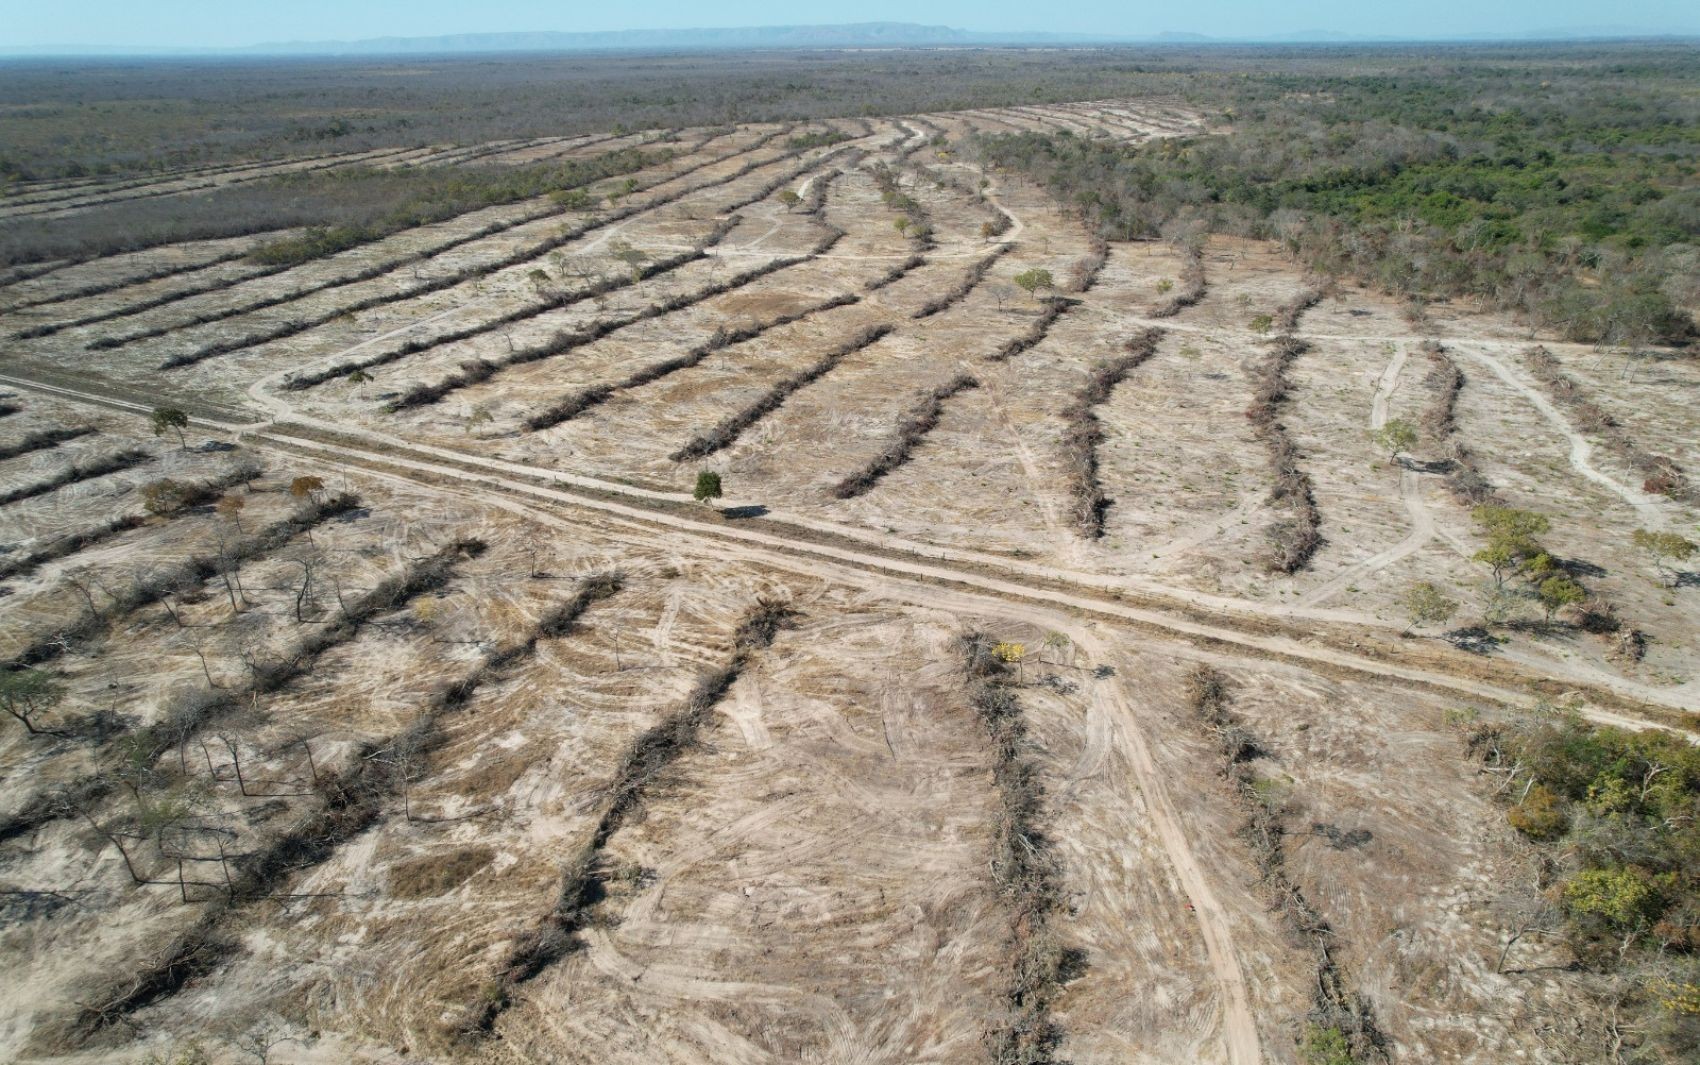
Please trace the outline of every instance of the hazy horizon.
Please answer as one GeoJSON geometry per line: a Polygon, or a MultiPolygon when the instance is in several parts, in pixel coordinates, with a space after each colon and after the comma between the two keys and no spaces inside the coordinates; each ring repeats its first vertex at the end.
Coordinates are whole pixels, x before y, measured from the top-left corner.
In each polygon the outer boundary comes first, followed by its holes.
{"type": "Polygon", "coordinates": [[[114,0],[70,0],[11,11],[0,51],[15,52],[51,48],[103,50],[236,49],[287,43],[345,42],[388,37],[430,37],[473,34],[707,30],[893,22],[947,27],[982,34],[1041,34],[1143,39],[1163,34],[1199,34],[1222,39],[1316,35],[1423,40],[1464,37],[1520,38],[1547,33],[1682,35],[1700,32],[1700,19],[1692,5],[1665,0],[1626,4],[1584,0],[1514,0],[1496,5],[1440,0],[1420,8],[1376,9],[1343,0],[1304,0],[1278,5],[1245,0],[1199,0],[1183,10],[1095,1],[1062,10],[940,0],[916,4],[875,0],[841,12],[800,10],[771,0],[740,0],[707,6],[664,0],[566,12],[541,0],[516,0],[499,8],[471,9],[448,0],[399,3],[389,0],[299,0],[279,9],[248,8],[198,0],[155,3],[114,0]]]}

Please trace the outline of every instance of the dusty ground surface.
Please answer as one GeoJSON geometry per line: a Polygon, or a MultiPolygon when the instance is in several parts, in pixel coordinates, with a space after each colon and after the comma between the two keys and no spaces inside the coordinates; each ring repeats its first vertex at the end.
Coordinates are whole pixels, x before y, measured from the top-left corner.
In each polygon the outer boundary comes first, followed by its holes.
{"type": "MultiPolygon", "coordinates": [[[[1342,284],[1302,314],[1281,417],[1311,481],[1325,542],[1305,569],[1275,577],[1261,563],[1274,510],[1267,459],[1244,414],[1270,347],[1260,321],[1313,286],[1273,246],[1218,239],[1202,249],[1207,291],[1175,316],[1152,317],[1185,264],[1168,244],[1119,245],[1035,344],[998,359],[1046,310],[1012,280],[1035,267],[1065,281],[1092,241],[1040,188],[973,166],[964,134],[1058,127],[1126,141],[1190,131],[1196,119],[1164,101],[1102,101],[832,124],[849,139],[797,151],[777,127],[681,132],[682,151],[618,206],[549,215],[366,280],[339,280],[543,205],[494,207],[265,277],[214,241],[73,266],[0,288],[6,331],[102,318],[7,345],[0,448],[53,428],[96,430],[2,459],[0,655],[34,655],[65,693],[49,711],[0,731],[0,948],[13,976],[0,1013],[0,1059],[121,1063],[201,1045],[218,1061],[329,1062],[981,1062],[1021,1023],[1011,962],[1036,927],[1070,960],[1044,995],[1058,1061],[1291,1063],[1317,980],[1314,954],[1282,928],[1186,686],[1200,664],[1220,670],[1281,802],[1290,878],[1332,926],[1342,978],[1368,1003],[1395,1061],[1570,1061],[1546,1034],[1585,999],[1581,977],[1558,970],[1501,974],[1502,899],[1526,862],[1445,719],[1459,705],[1496,712],[1565,687],[1598,694],[1597,712],[1677,724],[1700,690],[1695,582],[1667,588],[1628,541],[1635,528],[1695,529],[1694,509],[1644,493],[1636,471],[1576,427],[1529,369],[1526,329],[1470,307],[1439,307],[1420,328],[1377,293],[1342,284]],[[1433,396],[1424,341],[1437,342],[1464,374],[1455,430],[1502,498],[1552,518],[1546,542],[1648,639],[1640,661],[1523,601],[1479,656],[1408,625],[1400,600],[1418,579],[1447,590],[1467,627],[1483,612],[1479,531],[1432,466],[1440,440],[1391,460],[1368,437],[1387,418],[1421,419],[1433,396]],[[1025,648],[1008,675],[1038,796],[1035,845],[1051,873],[1043,892],[999,879],[1009,757],[979,716],[960,645],[973,632],[1025,648]],[[1084,536],[1075,515],[1065,411],[1097,367],[1150,327],[1164,332],[1096,411],[1105,535],[1084,536]],[[967,373],[897,462],[850,499],[832,490],[887,452],[924,396],[967,373]],[[905,235],[877,183],[886,166],[924,211],[931,238],[905,235]],[[150,514],[142,488],[163,478],[210,487],[192,507],[150,514]],[[739,626],[766,602],[794,612],[768,644],[746,647],[739,626]],[[726,518],[687,502],[702,469],[724,476],[726,518]],[[190,410],[186,447],[143,417],[162,400],[190,410]],[[673,454],[730,418],[724,447],[684,462],[673,454]],[[359,502],[291,528],[285,521],[346,491],[359,502]],[[161,362],[239,337],[256,341],[167,370],[161,362]],[[615,589],[544,625],[599,579],[615,589]],[[151,596],[158,577],[194,558],[202,567],[151,596]],[[126,285],[171,263],[206,268],[126,285]],[[125,469],[90,466],[133,447],[125,469]]],[[[1545,341],[1566,371],[1644,447],[1696,468],[1693,361],[1671,355],[1638,362],[1545,341]]],[[[595,154],[639,137],[492,144],[484,163],[595,154]]],[[[44,190],[4,211],[65,211],[137,188],[44,190]]],[[[253,173],[235,169],[159,183],[171,194],[253,173]]],[[[401,156],[388,165],[452,165],[462,150],[401,156]]]]}

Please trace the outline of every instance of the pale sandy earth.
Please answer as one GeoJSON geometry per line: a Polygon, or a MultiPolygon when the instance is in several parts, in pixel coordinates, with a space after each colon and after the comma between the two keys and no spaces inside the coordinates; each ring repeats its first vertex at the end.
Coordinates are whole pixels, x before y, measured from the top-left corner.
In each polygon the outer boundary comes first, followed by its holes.
{"type": "MultiPolygon", "coordinates": [[[[1161,241],[1114,245],[1096,281],[1035,346],[1004,363],[988,359],[1042,309],[1011,281],[1033,267],[1065,279],[1091,236],[1034,184],[977,168],[963,135],[1057,128],[1127,142],[1202,128],[1173,101],[1118,100],[828,124],[852,139],[792,156],[770,127],[679,134],[684,155],[640,175],[639,212],[520,264],[171,371],[163,359],[495,262],[602,212],[545,217],[381,276],[198,326],[190,319],[338,278],[543,206],[537,201],[480,211],[265,277],[240,260],[126,286],[167,264],[209,262],[249,241],[207,241],[86,263],[0,288],[6,332],[113,311],[223,279],[230,287],[6,346],[0,447],[47,427],[94,425],[99,433],[0,462],[0,489],[44,482],[78,460],[140,446],[152,461],[0,507],[0,564],[125,513],[141,523],[0,584],[0,649],[8,658],[83,617],[152,574],[285,518],[300,474],[358,493],[361,506],[240,564],[241,610],[217,575],[147,604],[53,657],[66,700],[41,720],[77,734],[33,737],[9,718],[0,732],[0,818],[35,817],[0,849],[0,952],[11,972],[0,1014],[0,1060],[118,1063],[201,1045],[220,1063],[271,1040],[270,1062],[984,1062],[1007,1009],[1015,899],[992,873],[999,759],[971,705],[958,641],[970,631],[1025,645],[1016,690],[1042,795],[1039,828],[1059,889],[1047,930],[1081,962],[1050,1003],[1059,1060],[1087,1063],[1293,1063],[1315,982],[1315,958],[1274,917],[1207,736],[1186,709],[1186,675],[1201,662],[1219,669],[1284,801],[1289,873],[1335,930],[1337,958],[1401,1061],[1566,1062],[1542,1033],[1588,1006],[1584,977],[1559,970],[1498,974],[1504,901],[1528,863],[1445,717],[1454,706],[1500,713],[1566,687],[1588,693],[1597,720],[1680,726],[1699,694],[1696,590],[1661,588],[1627,541],[1636,527],[1694,531],[1694,510],[1645,495],[1633,470],[1578,432],[1523,363],[1527,328],[1478,308],[1442,306],[1420,330],[1380,294],[1345,283],[1302,316],[1282,419],[1311,478],[1325,542],[1308,568],[1277,578],[1260,565],[1273,509],[1267,460],[1244,415],[1268,341],[1253,323],[1314,285],[1272,245],[1221,238],[1205,247],[1206,296],[1174,317],[1149,318],[1184,260],[1161,241]],[[1506,500],[1551,516],[1550,549],[1599,569],[1584,579],[1649,639],[1643,662],[1569,626],[1502,629],[1509,642],[1481,661],[1408,624],[1399,601],[1413,580],[1440,584],[1472,625],[1481,612],[1480,534],[1434,472],[1376,450],[1370,429],[1427,410],[1430,338],[1464,371],[1457,431],[1506,500]],[[690,249],[739,201],[778,179],[805,197],[827,182],[818,217],[762,195],[704,258],[612,291],[298,391],[288,378],[492,321],[539,300],[535,269],[569,293],[596,276],[625,277],[622,243],[657,260],[690,249]],[[735,629],[759,600],[788,603],[797,615],[712,704],[699,737],[645,782],[631,813],[603,840],[595,830],[628,751],[681,708],[701,675],[733,661],[735,629]],[[1111,502],[1101,540],[1075,527],[1063,412],[1096,366],[1151,326],[1164,335],[1099,409],[1098,478],[1111,502]],[[251,665],[283,660],[359,596],[461,537],[483,542],[434,589],[376,611],[278,691],[254,692],[251,665]],[[517,945],[548,923],[566,867],[591,843],[601,886],[565,951],[513,988],[486,1031],[470,1030],[517,945]],[[618,572],[621,589],[478,684],[406,759],[397,740],[492,653],[525,640],[592,575],[618,572]],[[537,432],[525,420],[561,399],[683,355],[721,330],[762,325],[844,293],[860,297],[714,352],[537,432]],[[674,297],[688,304],[558,355],[513,364],[408,411],[386,406],[406,390],[674,297]],[[676,463],[672,452],[871,326],[894,330],[795,392],[706,461],[676,463]],[[249,456],[263,466],[235,523],[211,507],[148,517],[139,490],[159,477],[204,481],[249,456]],[[965,372],[980,384],[951,398],[906,461],[852,500],[829,490],[885,450],[917,397],[965,372]],[[79,1009],[119,998],[185,937],[219,948],[190,977],[79,1031],[79,1009]],[[297,832],[324,845],[292,851],[262,896],[226,903],[216,848],[252,855],[297,832]],[[210,687],[242,698],[156,762],[132,741],[210,687]],[[934,228],[926,249],[900,233],[873,177],[891,164],[934,228]],[[369,822],[329,833],[327,781],[340,773],[376,784],[369,822]],[[239,439],[239,451],[185,450],[136,415],[166,398],[192,411],[188,445],[239,439]],[[742,520],[683,505],[699,469],[719,471],[742,520]],[[1002,245],[985,279],[939,314],[912,316],[1002,245]],[[733,274],[793,255],[804,260],[718,296],[702,291],[733,274]],[[30,812],[98,773],[112,788],[41,817],[30,812]],[[90,342],[157,326],[164,335],[100,351],[90,342]],[[902,166],[907,158],[964,182],[938,188],[902,166]],[[926,261],[875,292],[866,286],[919,251],[926,261]],[[146,884],[137,886],[100,827],[118,833],[146,884]],[[980,233],[997,208],[1015,220],[1000,237],[980,233]],[[827,254],[808,254],[829,226],[844,232],[827,254]]],[[[1700,369],[1678,354],[1640,364],[1543,339],[1569,372],[1646,447],[1700,468],[1691,415],[1700,369]]],[[[124,188],[40,189],[0,210],[71,212],[114,198],[250,179],[304,162],[187,175],[124,188]]],[[[653,136],[489,144],[485,164],[590,155],[653,136]]],[[[390,155],[382,165],[450,165],[478,148],[390,155]]]]}

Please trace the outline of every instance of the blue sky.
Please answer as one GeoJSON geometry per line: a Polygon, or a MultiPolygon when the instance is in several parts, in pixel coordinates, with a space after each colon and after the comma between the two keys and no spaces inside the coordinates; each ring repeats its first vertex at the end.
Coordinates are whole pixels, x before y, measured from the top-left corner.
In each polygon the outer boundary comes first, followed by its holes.
{"type": "Polygon", "coordinates": [[[1175,30],[1222,36],[1255,36],[1321,30],[1354,34],[1434,37],[1482,34],[1518,35],[1541,30],[1595,27],[1674,33],[1700,32],[1700,4],[1692,0],[1439,0],[1396,4],[1373,0],[1169,0],[1086,0],[1058,7],[1000,0],[863,0],[850,4],[797,5],[793,0],[626,0],[620,3],[588,3],[583,0],[509,0],[475,4],[460,0],[0,0],[0,51],[51,44],[220,47],[289,40],[343,40],[379,36],[422,36],[459,33],[546,30],[568,31],[880,21],[918,22],[989,31],[1040,31],[1140,36],[1175,30]]]}

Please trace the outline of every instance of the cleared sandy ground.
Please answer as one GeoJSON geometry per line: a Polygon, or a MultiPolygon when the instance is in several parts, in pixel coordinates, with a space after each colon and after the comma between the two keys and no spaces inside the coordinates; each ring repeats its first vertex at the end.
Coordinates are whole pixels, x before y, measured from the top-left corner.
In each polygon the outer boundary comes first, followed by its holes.
{"type": "MultiPolygon", "coordinates": [[[[0,1058],[118,1063],[201,1044],[220,1062],[270,1041],[269,1061],[981,1062],[1023,1015],[1010,989],[1029,898],[995,871],[1007,758],[977,714],[961,641],[976,632],[1026,648],[1009,675],[1039,796],[1036,846],[1055,872],[1041,928],[1069,962],[1045,987],[1056,1061],[1288,1063],[1313,1001],[1317,959],[1281,928],[1207,733],[1188,709],[1187,675],[1202,663],[1220,670],[1282,804],[1289,875],[1335,931],[1334,957],[1401,1061],[1567,1061],[1542,1034],[1586,999],[1581,973],[1498,973],[1506,906],[1528,863],[1445,719],[1448,709],[1522,702],[1493,669],[1616,696],[1599,714],[1657,711],[1668,725],[1696,691],[1695,592],[1659,587],[1627,541],[1635,527],[1693,528],[1693,508],[1644,495],[1635,473],[1572,426],[1525,365],[1526,330],[1469,307],[1440,308],[1420,330],[1378,294],[1342,284],[1302,315],[1282,418],[1311,479],[1325,542],[1305,569],[1277,578],[1260,565],[1273,508],[1267,460],[1244,415],[1270,339],[1257,323],[1313,285],[1271,246],[1219,239],[1202,249],[1207,291],[1175,316],[1153,317],[1185,261],[1167,244],[1116,245],[1074,301],[1024,351],[998,358],[1046,309],[1012,280],[1035,267],[1065,281],[1093,243],[1038,187],[974,167],[963,132],[1057,127],[1128,141],[1195,128],[1166,101],[1101,101],[834,124],[850,139],[796,151],[772,126],[694,135],[624,203],[519,224],[409,268],[341,285],[363,268],[540,207],[492,208],[268,277],[235,259],[154,281],[121,284],[173,260],[210,263],[241,243],[213,242],[69,268],[0,289],[8,331],[117,310],[214,278],[230,286],[11,345],[0,448],[69,425],[98,431],[0,460],[0,488],[43,488],[0,508],[0,566],[43,555],[0,584],[0,654],[38,653],[66,694],[41,720],[65,736],[0,729],[0,951],[14,974],[0,1017],[0,1058]],[[1422,462],[1433,441],[1392,462],[1368,431],[1431,403],[1423,341],[1437,341],[1465,374],[1456,430],[1506,500],[1551,515],[1549,540],[1649,641],[1638,663],[1572,626],[1516,627],[1481,666],[1430,630],[1408,637],[1399,599],[1415,579],[1447,588],[1472,624],[1486,575],[1471,517],[1422,462]],[[1100,407],[1097,478],[1110,503],[1101,539],[1078,527],[1064,412],[1097,367],[1151,327],[1164,332],[1100,407]],[[918,400],[964,373],[978,384],[950,395],[901,460],[852,499],[832,490],[888,450],[918,400]],[[688,707],[704,676],[730,669],[688,738],[636,778],[632,758],[688,707]],[[164,477],[219,485],[181,514],[148,514],[141,487],[164,477]],[[924,242],[901,232],[877,182],[888,165],[931,225],[924,242]],[[173,355],[309,319],[321,324],[168,370],[173,355]],[[730,518],[681,506],[700,469],[723,474],[730,518]],[[165,399],[192,410],[187,450],[135,414],[165,399]],[[763,602],[794,612],[769,643],[747,650],[738,633],[763,602]],[[251,539],[346,489],[359,501],[249,549],[251,539]],[[1140,623],[1091,588],[1146,598],[1193,628],[1140,623]],[[700,433],[755,409],[724,447],[690,462],[671,457],[700,433]],[[195,556],[212,567],[138,606],[135,589],[195,556]],[[133,446],[136,465],[84,479],[65,472],[133,446]],[[1339,657],[1359,642],[1400,665],[1378,676],[1339,657]],[[62,539],[134,512],[136,523],[66,550],[62,539]],[[565,334],[626,322],[555,354],[524,355],[565,334]],[[870,329],[890,330],[811,377],[819,359],[870,329]],[[617,574],[616,588],[548,627],[575,595],[617,574]],[[599,397],[554,425],[530,424],[565,398],[599,397]],[[540,941],[554,944],[521,979],[514,962],[540,941]],[[94,342],[145,328],[161,334],[102,350],[94,342]],[[441,385],[434,401],[393,408],[419,385],[441,385]],[[371,603],[385,580],[432,577],[371,603]],[[922,578],[926,559],[974,580],[922,578]],[[467,280],[409,297],[420,277],[467,280]],[[507,267],[569,226],[582,233],[507,267]],[[371,380],[322,373],[346,361],[371,380]],[[685,260],[633,280],[640,264],[685,260]]],[[[1674,356],[1639,368],[1549,341],[1556,358],[1648,448],[1697,463],[1686,407],[1700,375],[1674,356]]],[[[498,162],[609,150],[621,141],[488,145],[498,162]]]]}

